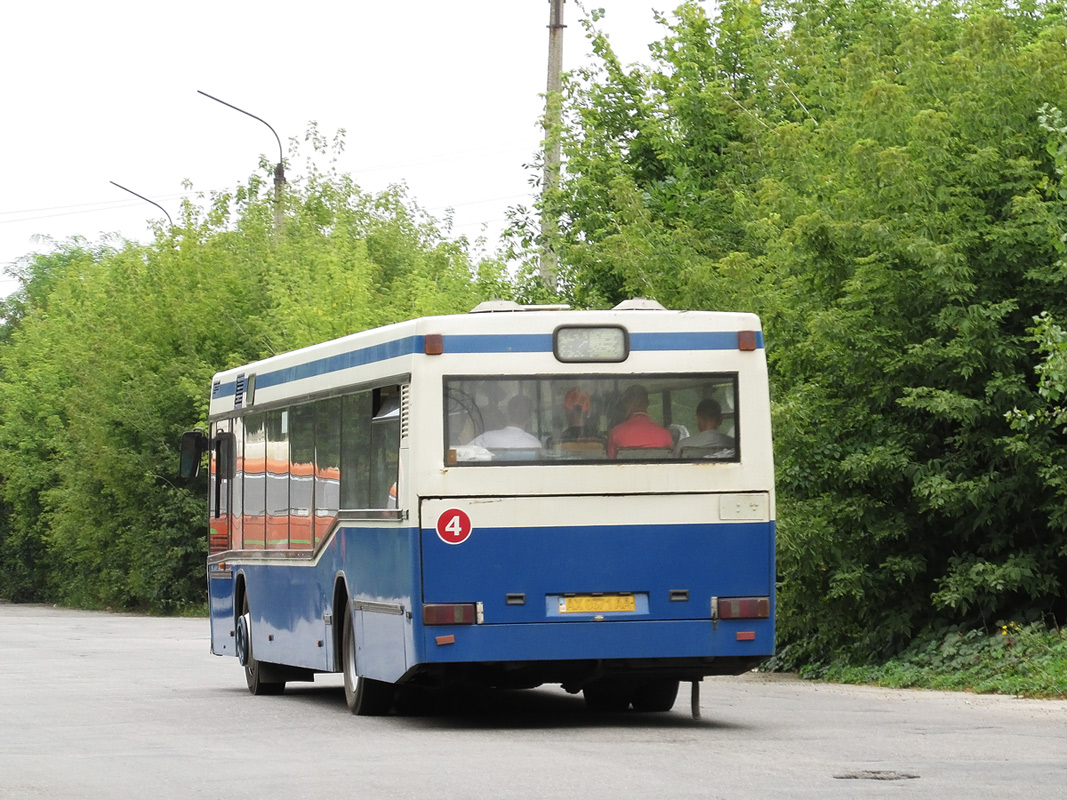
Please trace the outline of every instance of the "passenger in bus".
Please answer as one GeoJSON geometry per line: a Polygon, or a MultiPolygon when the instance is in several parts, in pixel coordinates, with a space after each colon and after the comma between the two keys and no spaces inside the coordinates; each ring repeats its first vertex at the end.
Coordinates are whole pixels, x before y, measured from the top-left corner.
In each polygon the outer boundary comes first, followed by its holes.
{"type": "Polygon", "coordinates": [[[681,456],[684,448],[700,448],[721,457],[733,457],[736,447],[734,438],[718,430],[723,420],[721,405],[715,400],[709,398],[701,401],[696,407],[696,419],[699,432],[690,437],[681,439],[675,446],[673,453],[675,457],[681,456]]]}
{"type": "Polygon", "coordinates": [[[598,435],[596,430],[589,430],[588,425],[588,416],[591,409],[591,399],[588,392],[578,387],[573,387],[567,393],[564,400],[564,408],[566,420],[568,427],[561,432],[561,441],[565,443],[572,442],[603,442],[603,437],[598,435]]]}
{"type": "Polygon", "coordinates": [[[671,448],[673,444],[672,436],[668,430],[654,421],[647,412],[650,404],[648,393],[643,385],[633,384],[622,394],[622,401],[627,416],[625,420],[614,427],[610,432],[607,444],[607,455],[609,459],[615,459],[619,448],[671,448]]]}
{"type": "Polygon", "coordinates": [[[526,431],[533,416],[533,402],[528,396],[519,394],[509,399],[506,408],[506,416],[507,424],[503,428],[486,431],[473,439],[469,444],[491,449],[539,448],[541,444],[539,439],[526,431]]]}

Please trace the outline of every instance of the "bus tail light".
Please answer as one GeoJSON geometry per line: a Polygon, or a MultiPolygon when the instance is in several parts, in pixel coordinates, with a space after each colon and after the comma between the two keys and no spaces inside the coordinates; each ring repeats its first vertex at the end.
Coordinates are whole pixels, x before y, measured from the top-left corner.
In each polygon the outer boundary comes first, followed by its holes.
{"type": "Polygon", "coordinates": [[[423,624],[427,626],[442,625],[461,625],[476,624],[480,622],[482,617],[480,603],[452,603],[448,604],[423,604],[423,624]]]}
{"type": "Polygon", "coordinates": [[[444,351],[442,334],[426,334],[424,337],[424,353],[427,355],[441,355],[444,351]]]}
{"type": "Polygon", "coordinates": [[[769,597],[734,597],[728,598],[712,597],[712,619],[728,620],[733,619],[767,619],[770,615],[770,606],[769,597]]]}
{"type": "Polygon", "coordinates": [[[753,351],[757,349],[758,342],[757,337],[757,332],[753,330],[743,330],[738,332],[738,349],[742,351],[753,351]]]}

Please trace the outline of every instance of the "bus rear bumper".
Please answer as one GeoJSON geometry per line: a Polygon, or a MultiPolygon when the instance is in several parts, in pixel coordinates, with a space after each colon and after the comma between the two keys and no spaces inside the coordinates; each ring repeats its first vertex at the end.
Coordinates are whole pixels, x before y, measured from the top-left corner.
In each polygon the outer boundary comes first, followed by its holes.
{"type": "MultiPolygon", "coordinates": [[[[736,675],[753,669],[774,653],[774,623],[771,619],[718,621],[696,620],[542,623],[423,627],[417,662],[404,678],[423,674],[442,674],[442,668],[473,670],[487,669],[533,676],[529,683],[552,682],[566,683],[579,664],[595,663],[598,674],[663,676],[692,681],[710,675],[736,675]]],[[[589,666],[581,666],[576,673],[588,676],[589,666]]]]}

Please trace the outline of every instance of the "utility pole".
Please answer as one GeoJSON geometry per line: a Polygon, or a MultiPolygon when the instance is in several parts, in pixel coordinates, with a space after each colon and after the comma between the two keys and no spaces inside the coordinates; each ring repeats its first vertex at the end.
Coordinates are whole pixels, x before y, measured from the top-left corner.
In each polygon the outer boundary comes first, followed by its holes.
{"type": "Polygon", "coordinates": [[[544,173],[542,194],[540,274],[543,282],[550,291],[555,289],[555,285],[558,262],[553,246],[558,232],[558,219],[549,207],[551,195],[559,185],[561,157],[560,137],[562,124],[562,64],[563,42],[563,8],[565,0],[550,0],[548,68],[547,74],[546,107],[544,119],[544,173]]]}
{"type": "Polygon", "coordinates": [[[284,187],[286,182],[284,170],[284,155],[280,138],[271,125],[261,118],[243,109],[200,90],[197,90],[199,94],[259,121],[268,127],[275,137],[279,148],[279,159],[274,171],[274,223],[276,235],[280,233],[283,220],[283,210],[282,203],[284,187]]]}

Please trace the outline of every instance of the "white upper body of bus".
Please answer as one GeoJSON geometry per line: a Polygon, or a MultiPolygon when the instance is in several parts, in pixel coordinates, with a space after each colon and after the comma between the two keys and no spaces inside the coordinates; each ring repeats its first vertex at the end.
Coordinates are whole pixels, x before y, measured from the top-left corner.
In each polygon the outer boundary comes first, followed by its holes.
{"type": "Polygon", "coordinates": [[[648,301],[631,301],[611,310],[575,311],[558,307],[533,309],[495,300],[468,314],[421,318],[355,334],[218,373],[213,380],[210,414],[213,422],[264,410],[292,407],[326,397],[389,386],[399,399],[398,496],[402,508],[428,496],[500,497],[513,495],[767,493],[767,512],[773,520],[773,464],[767,367],[759,318],[749,313],[668,310],[648,301]],[[632,405],[634,394],[646,396],[643,410],[632,405]]]}

